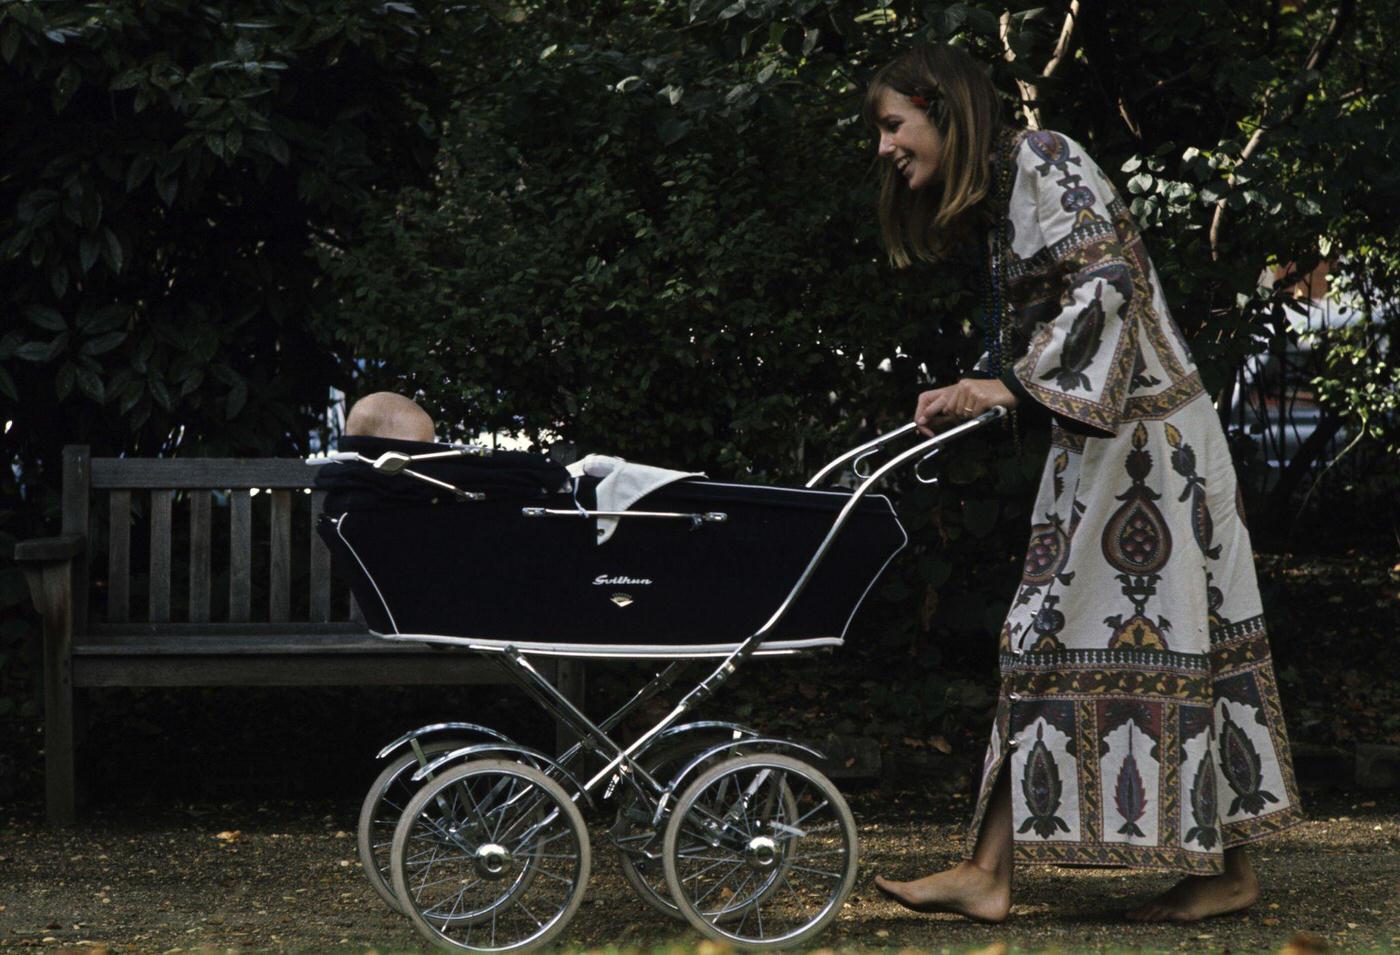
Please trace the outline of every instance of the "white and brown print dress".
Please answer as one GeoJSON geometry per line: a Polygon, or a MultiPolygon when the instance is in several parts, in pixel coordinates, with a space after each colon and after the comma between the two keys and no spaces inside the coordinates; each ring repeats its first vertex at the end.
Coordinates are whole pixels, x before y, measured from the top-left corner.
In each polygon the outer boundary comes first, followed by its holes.
{"type": "Polygon", "coordinates": [[[1026,402],[1039,402],[1054,415],[1052,442],[1036,498],[1023,578],[1001,633],[1002,692],[968,844],[974,843],[995,781],[1009,771],[1017,861],[1220,873],[1223,850],[1283,829],[1301,818],[1246,526],[1222,427],[1166,302],[1137,227],[1114,187],[1078,144],[1055,132],[1037,131],[1007,137],[998,159],[1010,181],[1002,270],[1009,312],[1029,347],[1004,376],[1026,402]]]}

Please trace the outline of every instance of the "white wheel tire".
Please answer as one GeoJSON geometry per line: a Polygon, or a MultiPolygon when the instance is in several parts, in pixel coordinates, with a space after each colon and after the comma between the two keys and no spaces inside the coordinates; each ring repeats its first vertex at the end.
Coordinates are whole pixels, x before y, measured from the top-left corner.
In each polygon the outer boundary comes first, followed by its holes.
{"type": "Polygon", "coordinates": [[[812,766],[794,758],[775,754],[756,754],[727,760],[712,767],[694,780],[678,798],[670,816],[663,841],[663,861],[670,895],[692,926],[710,939],[746,949],[778,949],[799,946],[814,938],[838,917],[855,883],[858,864],[859,847],[855,824],[847,803],[831,781],[812,766]],[[699,912],[685,891],[676,863],[677,845],[684,819],[698,796],[713,782],[723,776],[752,767],[770,767],[798,774],[816,786],[830,802],[848,848],[844,868],[840,873],[837,891],[817,917],[797,930],[771,940],[757,940],[732,933],[723,926],[728,920],[715,924],[699,912]]]}
{"type": "Polygon", "coordinates": [[[590,874],[591,855],[587,829],[580,811],[566,792],[558,783],[531,766],[509,760],[487,759],[465,763],[439,775],[425,783],[406,808],[396,830],[391,855],[392,885],[410,920],[421,935],[440,948],[451,951],[504,953],[526,951],[549,944],[566,928],[582,902],[590,874]],[[404,861],[415,818],[438,794],[470,776],[491,772],[502,772],[520,776],[547,793],[565,818],[577,841],[578,851],[578,873],[565,905],[554,915],[541,931],[515,943],[492,947],[469,946],[452,940],[417,909],[407,883],[404,861]]]}

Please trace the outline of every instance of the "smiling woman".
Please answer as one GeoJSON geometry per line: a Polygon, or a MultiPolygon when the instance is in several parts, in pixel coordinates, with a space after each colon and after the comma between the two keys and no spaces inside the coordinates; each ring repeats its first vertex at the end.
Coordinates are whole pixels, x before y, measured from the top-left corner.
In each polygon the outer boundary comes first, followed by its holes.
{"type": "Polygon", "coordinates": [[[879,210],[883,236],[892,264],[902,268],[916,258],[934,262],[951,246],[973,237],[988,225],[984,200],[992,188],[988,160],[1001,128],[999,95],[986,73],[967,52],[953,46],[920,46],[881,69],[869,83],[862,114],[867,124],[880,133],[879,156],[893,161],[883,164],[879,210]]]}
{"type": "Polygon", "coordinates": [[[1185,339],[1173,320],[1139,228],[1113,184],[1078,143],[1058,132],[1005,128],[996,92],[982,67],[955,47],[919,45],[874,76],[864,106],[885,169],[879,211],[890,260],[897,266],[940,259],[955,246],[982,253],[986,352],[968,377],[920,394],[914,418],[924,433],[938,432],[998,406],[1023,409],[1051,422],[1050,448],[1034,505],[1023,576],[999,635],[1000,697],[963,864],[912,882],[876,881],[878,889],[915,911],[950,910],[985,922],[1008,916],[1013,862],[1165,869],[1186,874],[1173,890],[1126,914],[1136,920],[1189,921],[1248,908],[1260,891],[1244,846],[1301,820],[1249,543],[1228,446],[1185,339]]]}

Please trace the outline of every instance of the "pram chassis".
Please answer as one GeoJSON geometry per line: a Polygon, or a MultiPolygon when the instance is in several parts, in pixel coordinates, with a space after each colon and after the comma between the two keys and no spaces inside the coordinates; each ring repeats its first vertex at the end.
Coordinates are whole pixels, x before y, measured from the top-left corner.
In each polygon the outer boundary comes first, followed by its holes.
{"type": "MultiPolygon", "coordinates": [[[[540,674],[519,648],[480,645],[469,638],[438,637],[433,641],[491,655],[522,690],[579,738],[558,758],[510,741],[495,731],[475,724],[436,724],[405,735],[380,751],[381,758],[408,744],[412,757],[400,755],[393,784],[419,788],[397,820],[391,841],[384,838],[397,803],[386,799],[382,775],[365,800],[359,836],[361,860],[377,892],[438,946],[461,951],[519,951],[545,944],[563,931],[582,898],[590,863],[588,837],[576,805],[594,808],[593,792],[606,782],[605,800],[623,788],[628,797],[607,837],[624,859],[624,872],[645,901],[669,915],[681,916],[710,938],[752,949],[798,945],[819,933],[836,916],[854,883],[857,849],[854,821],[836,788],[803,758],[823,758],[812,748],[730,723],[680,721],[708,699],[753,655],[801,595],[860,501],[875,484],[910,461],[930,459],[946,443],[1005,415],[995,409],[899,452],[869,473],[860,465],[915,429],[912,423],[849,450],[822,467],[804,486],[812,489],[850,463],[860,480],[792,587],[770,617],[652,726],[628,746],[614,741],[608,732],[649,701],[672,687],[695,659],[673,661],[611,715],[596,723],[540,674]],[[489,819],[525,826],[516,850],[462,833],[486,833],[489,819]],[[716,863],[695,867],[706,852],[719,853],[747,878],[732,885],[710,884],[716,863]],[[427,879],[455,866],[465,872],[450,887],[463,886],[445,911],[432,888],[449,879],[427,879]],[[801,848],[807,839],[841,863],[833,870],[800,865],[801,848]],[[823,873],[821,904],[805,904],[795,882],[806,871],[823,873]],[[584,753],[604,761],[585,781],[572,768],[584,753]],[[651,759],[652,747],[664,741],[682,754],[662,763],[651,759]],[[479,883],[486,883],[486,898],[471,910],[463,899],[479,883]],[[541,852],[563,844],[573,852],[541,852]],[[444,733],[463,745],[443,745],[444,733]],[[804,821],[821,812],[821,826],[804,821]],[[547,902],[543,919],[535,895],[547,902]],[[491,896],[492,880],[504,886],[491,896]]],[[[528,517],[609,517],[722,521],[719,513],[523,509],[528,517]]],[[[375,459],[354,457],[382,471],[442,484],[407,467],[422,456],[383,455],[375,459]]],[[[474,447],[457,453],[489,453],[474,447]]]]}

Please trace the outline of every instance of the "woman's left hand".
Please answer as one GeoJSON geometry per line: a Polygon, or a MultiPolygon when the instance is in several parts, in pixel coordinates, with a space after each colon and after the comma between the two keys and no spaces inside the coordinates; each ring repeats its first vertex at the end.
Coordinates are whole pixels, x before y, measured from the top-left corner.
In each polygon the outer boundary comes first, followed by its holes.
{"type": "Polygon", "coordinates": [[[915,421],[921,434],[929,436],[978,416],[996,406],[1015,408],[1018,398],[998,379],[962,379],[952,385],[927,391],[920,394],[916,408],[915,421]]]}

